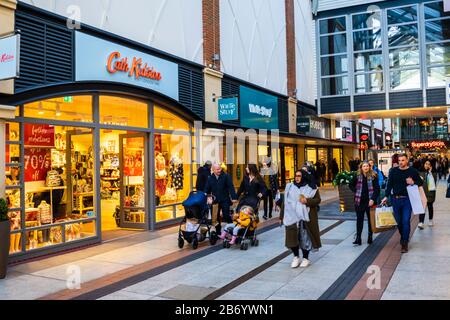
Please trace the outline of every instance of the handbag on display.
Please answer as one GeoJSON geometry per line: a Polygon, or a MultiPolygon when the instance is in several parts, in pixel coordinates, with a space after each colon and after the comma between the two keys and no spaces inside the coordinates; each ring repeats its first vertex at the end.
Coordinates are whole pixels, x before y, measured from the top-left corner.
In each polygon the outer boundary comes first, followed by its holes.
{"type": "Polygon", "coordinates": [[[61,178],[58,172],[59,171],[53,170],[47,172],[46,182],[46,186],[49,187],[56,187],[60,186],[61,182],[61,178]]]}
{"type": "Polygon", "coordinates": [[[168,201],[176,201],[177,199],[177,193],[175,188],[167,188],[166,192],[164,196],[165,200],[168,201]]]}
{"type": "Polygon", "coordinates": [[[371,208],[370,215],[371,228],[373,233],[378,233],[391,230],[397,226],[396,220],[395,220],[393,208],[385,206],[380,206],[382,207],[371,208]]]}

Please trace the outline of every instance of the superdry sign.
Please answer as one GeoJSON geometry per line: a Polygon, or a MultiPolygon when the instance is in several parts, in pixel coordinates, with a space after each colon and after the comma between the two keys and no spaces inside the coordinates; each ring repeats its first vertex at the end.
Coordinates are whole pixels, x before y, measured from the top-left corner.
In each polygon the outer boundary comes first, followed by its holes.
{"type": "Polygon", "coordinates": [[[109,55],[107,63],[107,69],[109,73],[113,74],[117,72],[123,72],[128,73],[128,77],[133,77],[137,80],[142,77],[158,81],[162,79],[161,73],[156,71],[153,67],[143,62],[142,58],[133,57],[130,65],[128,57],[122,57],[120,52],[114,52],[109,55]]]}
{"type": "Polygon", "coordinates": [[[179,77],[178,64],[160,58],[137,50],[79,32],[76,32],[75,42],[76,50],[76,81],[97,81],[112,82],[136,86],[155,91],[174,99],[179,100],[179,77]]]}
{"type": "Polygon", "coordinates": [[[427,141],[423,142],[411,142],[411,147],[415,149],[427,149],[442,148],[446,148],[447,146],[446,142],[442,141],[427,141]]]}
{"type": "Polygon", "coordinates": [[[0,80],[12,79],[18,77],[19,73],[19,65],[20,39],[20,35],[16,35],[6,38],[0,39],[0,80]]]}

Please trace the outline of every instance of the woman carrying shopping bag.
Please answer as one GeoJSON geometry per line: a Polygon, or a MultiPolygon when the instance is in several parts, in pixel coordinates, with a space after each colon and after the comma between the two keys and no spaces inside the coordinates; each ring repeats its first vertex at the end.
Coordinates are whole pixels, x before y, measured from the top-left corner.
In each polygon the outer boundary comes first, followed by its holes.
{"type": "MultiPolygon", "coordinates": [[[[429,215],[429,226],[432,227],[433,225],[433,220],[434,210],[433,205],[436,199],[437,181],[437,175],[432,169],[432,164],[428,159],[424,164],[424,172],[419,173],[423,180],[423,187],[426,197],[427,206],[429,215]]],[[[418,227],[420,230],[424,230],[425,214],[420,214],[419,219],[419,223],[418,227]]]]}
{"type": "Polygon", "coordinates": [[[287,184],[284,196],[284,201],[277,202],[277,205],[281,207],[280,219],[286,230],[285,241],[286,247],[291,249],[294,255],[291,267],[294,268],[300,267],[305,268],[310,265],[309,254],[311,250],[318,250],[321,246],[320,234],[317,208],[321,201],[318,188],[314,181],[306,171],[301,170],[296,172],[294,182],[287,184]],[[303,260],[301,260],[299,254],[302,249],[303,260]]]}
{"type": "Polygon", "coordinates": [[[368,219],[368,244],[373,243],[373,236],[370,219],[370,211],[373,206],[377,204],[377,200],[380,194],[380,187],[377,174],[372,169],[369,162],[365,161],[360,164],[360,167],[356,176],[349,185],[350,189],[355,193],[355,209],[357,217],[357,227],[356,238],[353,244],[358,246],[362,245],[362,241],[361,237],[363,229],[365,214],[368,219]]]}

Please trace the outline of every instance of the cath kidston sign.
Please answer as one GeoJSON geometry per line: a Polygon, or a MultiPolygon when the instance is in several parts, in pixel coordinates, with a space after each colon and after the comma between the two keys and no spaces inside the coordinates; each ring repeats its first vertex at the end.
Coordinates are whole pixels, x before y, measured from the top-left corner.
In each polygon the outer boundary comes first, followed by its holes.
{"type": "Polygon", "coordinates": [[[0,80],[5,80],[15,78],[19,76],[19,63],[20,59],[19,55],[20,51],[20,35],[15,35],[6,38],[0,39],[0,80]]]}

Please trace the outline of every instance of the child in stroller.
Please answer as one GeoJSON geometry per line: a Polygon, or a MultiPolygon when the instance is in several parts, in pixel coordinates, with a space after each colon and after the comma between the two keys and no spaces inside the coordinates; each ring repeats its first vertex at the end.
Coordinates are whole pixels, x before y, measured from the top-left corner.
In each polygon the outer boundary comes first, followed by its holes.
{"type": "Polygon", "coordinates": [[[229,248],[235,244],[241,245],[241,250],[247,250],[249,242],[253,246],[259,246],[259,241],[256,237],[256,231],[259,220],[253,208],[249,206],[241,206],[239,213],[235,213],[233,216],[233,223],[226,225],[220,237],[218,237],[224,241],[224,247],[229,248]],[[227,237],[231,235],[231,242],[227,237]]]}
{"type": "Polygon", "coordinates": [[[199,243],[209,238],[211,245],[215,245],[218,239],[216,232],[211,230],[211,219],[209,218],[210,208],[207,204],[207,202],[205,194],[201,192],[192,192],[186,200],[182,204],[185,210],[185,217],[180,223],[178,235],[178,245],[180,249],[183,248],[185,240],[192,245],[193,250],[197,249],[199,243]]]}

